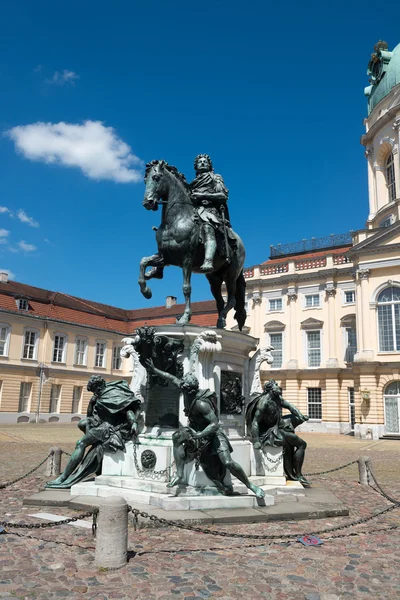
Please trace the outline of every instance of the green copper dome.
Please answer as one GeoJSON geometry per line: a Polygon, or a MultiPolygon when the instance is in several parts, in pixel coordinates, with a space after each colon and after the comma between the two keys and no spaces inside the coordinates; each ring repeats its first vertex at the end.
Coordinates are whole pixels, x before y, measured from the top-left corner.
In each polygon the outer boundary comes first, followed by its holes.
{"type": "Polygon", "coordinates": [[[371,85],[365,88],[365,94],[368,98],[368,113],[370,114],[375,107],[382,99],[386,97],[395,86],[400,85],[400,43],[389,53],[388,46],[385,42],[380,41],[374,47],[375,51],[372,55],[369,63],[367,72],[370,77],[370,81],[371,85]]]}

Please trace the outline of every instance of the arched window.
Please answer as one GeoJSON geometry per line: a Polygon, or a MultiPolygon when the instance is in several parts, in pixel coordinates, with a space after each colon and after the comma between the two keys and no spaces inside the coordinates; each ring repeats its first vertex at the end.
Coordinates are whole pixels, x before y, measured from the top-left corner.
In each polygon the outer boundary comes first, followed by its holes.
{"type": "Polygon", "coordinates": [[[400,351],[400,287],[387,287],[379,295],[377,300],[378,304],[378,320],[379,342],[379,351],[383,352],[400,351]]]}
{"type": "Polygon", "coordinates": [[[392,151],[386,159],[386,182],[387,184],[389,201],[392,201],[396,199],[396,189],[395,174],[395,170],[394,157],[392,151]]]}
{"type": "Polygon", "coordinates": [[[400,381],[392,381],[386,388],[384,394],[385,416],[385,427],[386,433],[396,434],[400,432],[400,381]]]}

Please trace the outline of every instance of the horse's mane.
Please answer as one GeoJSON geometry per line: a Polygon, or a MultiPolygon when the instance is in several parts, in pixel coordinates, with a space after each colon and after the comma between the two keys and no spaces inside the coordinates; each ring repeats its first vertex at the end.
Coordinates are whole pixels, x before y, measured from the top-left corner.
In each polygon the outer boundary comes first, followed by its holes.
{"type": "Polygon", "coordinates": [[[144,179],[146,179],[150,170],[161,162],[165,163],[164,164],[164,168],[166,169],[180,180],[184,185],[187,190],[190,191],[189,185],[184,174],[178,171],[178,170],[175,166],[171,165],[164,161],[157,160],[153,160],[146,164],[145,173],[144,179]]]}

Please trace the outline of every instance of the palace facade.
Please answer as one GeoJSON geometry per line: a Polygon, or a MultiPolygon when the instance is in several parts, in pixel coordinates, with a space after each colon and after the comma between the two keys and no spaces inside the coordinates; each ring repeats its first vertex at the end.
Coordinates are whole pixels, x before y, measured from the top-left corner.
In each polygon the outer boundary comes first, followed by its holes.
{"type": "MultiPolygon", "coordinates": [[[[145,325],[164,325],[173,323],[183,313],[184,305],[176,303],[176,298],[169,296],[164,307],[135,310],[126,310],[38,288],[8,280],[7,273],[0,273],[0,422],[29,422],[36,421],[65,422],[78,421],[86,411],[90,395],[85,388],[90,375],[99,374],[107,380],[132,379],[131,361],[121,359],[122,338],[131,336],[136,328],[145,325]]],[[[205,326],[215,326],[217,315],[214,301],[192,303],[192,323],[205,326]]]]}
{"type": "Polygon", "coordinates": [[[246,269],[248,316],[245,329],[252,335],[261,339],[261,345],[273,345],[274,364],[262,372],[263,381],[273,377],[281,384],[285,398],[310,415],[310,421],[301,426],[303,430],[349,433],[365,438],[378,438],[384,436],[400,436],[400,120],[400,45],[389,51],[386,42],[378,42],[369,64],[370,85],[365,91],[368,101],[368,115],[365,120],[366,132],[361,139],[368,165],[369,213],[365,229],[337,236],[271,247],[270,260],[246,269]]]}

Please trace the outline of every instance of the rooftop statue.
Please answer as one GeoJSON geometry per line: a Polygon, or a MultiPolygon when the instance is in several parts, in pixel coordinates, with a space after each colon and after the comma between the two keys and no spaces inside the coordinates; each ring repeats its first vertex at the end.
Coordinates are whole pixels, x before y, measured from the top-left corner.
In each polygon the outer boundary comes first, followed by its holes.
{"type": "Polygon", "coordinates": [[[267,446],[282,447],[283,451],[284,470],[288,479],[298,481],[306,485],[310,484],[301,473],[307,445],[295,432],[296,427],[310,418],[303,414],[293,405],[283,399],[282,390],[275,380],[270,380],[264,386],[263,392],[253,397],[246,410],[246,418],[247,432],[251,439],[255,449],[260,449],[264,451],[267,446]],[[282,416],[282,408],[289,410],[291,414],[282,416]]]}
{"type": "Polygon", "coordinates": [[[62,474],[55,480],[47,483],[46,487],[57,488],[68,488],[95,473],[100,474],[104,452],[115,452],[119,450],[125,450],[125,442],[137,436],[138,432],[138,417],[141,411],[141,404],[129,387],[126,381],[114,381],[106,383],[101,376],[92,376],[87,385],[87,389],[94,394],[88,404],[87,416],[79,421],[78,427],[85,434],[78,440],[74,451],[62,474]],[[85,456],[85,451],[90,446],[89,450],[85,456]]]}
{"type": "Polygon", "coordinates": [[[214,173],[211,159],[206,155],[198,155],[195,160],[196,177],[190,185],[186,181],[185,177],[174,167],[163,161],[155,160],[147,164],[145,176],[146,189],[143,204],[146,209],[156,211],[161,204],[162,208],[161,226],[156,230],[157,254],[143,258],[140,263],[139,283],[142,294],[147,298],[151,298],[152,293],[146,282],[153,278],[162,279],[164,266],[172,265],[181,267],[183,274],[183,292],[185,300],[185,310],[178,323],[184,325],[190,322],[191,314],[191,272],[205,273],[209,281],[211,290],[216,302],[218,313],[217,328],[225,328],[227,313],[235,307],[235,318],[241,331],[246,319],[245,302],[245,282],[243,274],[245,251],[242,240],[231,228],[227,207],[228,191],[221,176],[214,173]],[[223,299],[221,291],[224,281],[226,285],[227,301],[223,299]]]}

